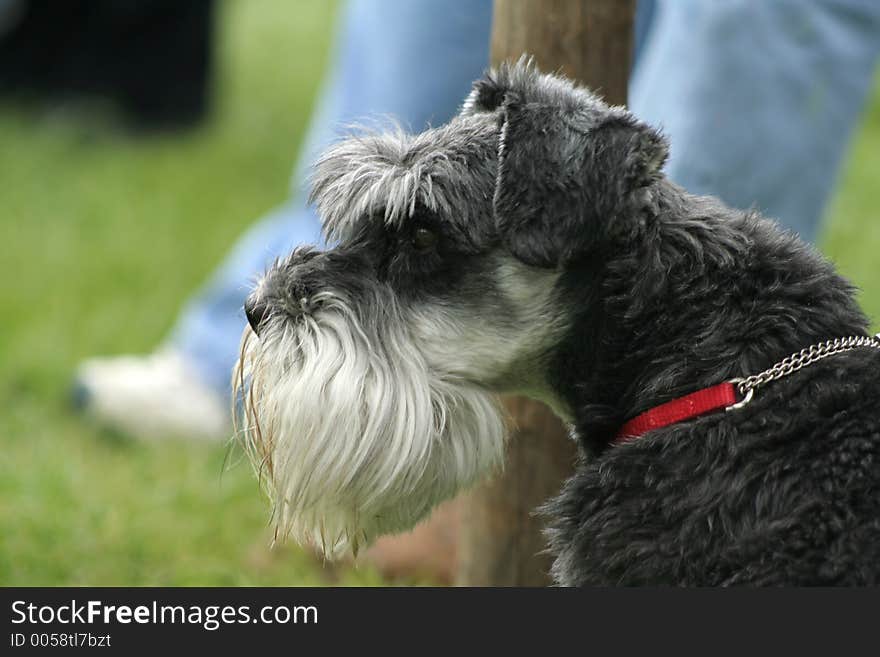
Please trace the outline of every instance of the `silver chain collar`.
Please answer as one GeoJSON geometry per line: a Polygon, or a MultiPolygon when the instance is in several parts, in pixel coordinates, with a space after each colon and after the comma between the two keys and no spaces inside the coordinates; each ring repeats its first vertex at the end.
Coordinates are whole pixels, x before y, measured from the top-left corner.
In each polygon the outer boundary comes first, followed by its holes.
{"type": "Polygon", "coordinates": [[[880,333],[873,336],[853,336],[833,339],[817,344],[812,345],[800,351],[789,356],[760,373],[746,377],[733,379],[729,382],[735,385],[742,400],[728,407],[727,411],[741,408],[750,402],[754,395],[755,390],[772,381],[780,379],[829,356],[859,348],[868,347],[880,349],[880,333]]]}

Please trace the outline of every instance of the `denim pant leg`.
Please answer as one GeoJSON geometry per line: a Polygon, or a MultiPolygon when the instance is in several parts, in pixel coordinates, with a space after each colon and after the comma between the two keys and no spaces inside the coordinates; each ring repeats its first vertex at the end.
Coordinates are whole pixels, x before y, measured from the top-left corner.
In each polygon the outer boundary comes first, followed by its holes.
{"type": "Polygon", "coordinates": [[[352,0],[346,5],[340,17],[331,66],[293,176],[291,201],[250,228],[206,285],[185,307],[169,338],[170,344],[189,358],[205,382],[220,392],[227,391],[245,319],[241,307],[254,281],[274,258],[289,252],[296,244],[320,242],[319,221],[305,200],[309,167],[321,150],[356,122],[377,126],[390,118],[417,132],[430,124],[441,124],[454,115],[473,82],[488,64],[488,38],[491,20],[491,0],[352,0]]]}
{"type": "Polygon", "coordinates": [[[869,90],[880,46],[880,3],[875,0],[772,0],[757,2],[750,0],[658,0],[654,19],[630,85],[630,106],[636,115],[662,128],[671,140],[671,153],[666,169],[669,177],[694,193],[717,195],[734,207],[755,207],[811,241],[815,240],[849,138],[869,90]]]}

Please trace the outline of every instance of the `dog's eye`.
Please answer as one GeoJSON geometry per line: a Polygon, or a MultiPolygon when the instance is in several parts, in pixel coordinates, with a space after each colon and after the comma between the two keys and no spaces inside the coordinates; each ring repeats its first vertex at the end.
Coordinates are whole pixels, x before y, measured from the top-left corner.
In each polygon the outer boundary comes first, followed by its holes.
{"type": "Polygon", "coordinates": [[[429,229],[423,227],[419,227],[414,232],[412,238],[412,243],[415,248],[421,250],[425,250],[435,246],[438,240],[437,234],[429,229]]]}

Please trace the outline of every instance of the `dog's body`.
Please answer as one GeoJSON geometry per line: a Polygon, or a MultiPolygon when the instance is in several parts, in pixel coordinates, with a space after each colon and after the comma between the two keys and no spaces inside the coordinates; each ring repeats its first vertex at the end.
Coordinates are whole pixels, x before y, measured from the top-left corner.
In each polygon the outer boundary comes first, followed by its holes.
{"type": "Polygon", "coordinates": [[[833,336],[864,334],[867,325],[852,300],[850,288],[815,254],[765,220],[671,190],[676,202],[658,225],[675,225],[688,211],[701,214],[707,232],[694,241],[666,236],[638,244],[633,255],[618,253],[600,268],[617,273],[605,278],[599,305],[605,312],[587,319],[572,332],[570,346],[560,354],[560,371],[589,372],[589,377],[572,381],[577,432],[588,451],[599,456],[585,459],[548,511],[555,520],[551,540],[557,559],[553,573],[562,584],[878,584],[880,573],[880,350],[862,349],[832,357],[765,386],[746,407],[678,423],[604,450],[623,421],[663,402],[740,375],[760,372],[789,354],[833,336]],[[647,306],[639,288],[645,284],[665,286],[647,306]],[[606,333],[600,325],[611,321],[616,330],[606,333]]]}
{"type": "Polygon", "coordinates": [[[333,148],[318,165],[314,193],[329,237],[339,244],[326,253],[300,250],[270,271],[245,306],[255,334],[246,332],[239,375],[249,447],[275,503],[279,532],[319,544],[331,555],[417,523],[436,504],[491,471],[503,458],[503,420],[490,392],[522,392],[543,400],[574,427],[584,458],[558,498],[549,504],[555,579],[563,584],[880,584],[880,349],[864,348],[833,356],[762,388],[747,407],[674,424],[622,445],[611,445],[622,422],[672,398],[737,377],[757,373],[791,353],[833,337],[866,334],[867,321],[854,302],[852,288],[816,253],[766,220],[684,192],[660,174],[667,144],[654,130],[566,82],[518,63],[477,83],[461,114],[448,125],[413,137],[398,134],[355,138],[333,148]]]}

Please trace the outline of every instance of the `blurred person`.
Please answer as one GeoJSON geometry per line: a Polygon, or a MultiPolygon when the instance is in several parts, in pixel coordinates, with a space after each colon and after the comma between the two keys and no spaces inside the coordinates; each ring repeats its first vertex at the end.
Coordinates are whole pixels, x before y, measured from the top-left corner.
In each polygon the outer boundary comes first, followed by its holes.
{"type": "MultiPolygon", "coordinates": [[[[669,177],[694,193],[713,194],[734,207],[755,207],[814,242],[847,144],[869,90],[880,46],[880,4],[874,0],[771,0],[763,3],[746,0],[643,0],[638,4],[634,65],[630,88],[630,108],[641,119],[661,127],[673,144],[666,168],[669,177]]],[[[294,174],[290,201],[258,222],[245,234],[202,291],[187,303],[166,342],[151,355],[93,359],[80,365],[74,389],[79,406],[102,422],[133,435],[153,440],[175,435],[224,440],[229,434],[229,380],[245,321],[241,307],[251,285],[272,259],[303,243],[321,243],[319,220],[306,200],[308,166],[347,124],[391,116],[413,132],[448,121],[488,62],[491,0],[350,0],[341,12],[331,66],[294,174]]],[[[452,562],[431,567],[448,575],[452,562]]]]}
{"type": "Polygon", "coordinates": [[[124,2],[95,0],[0,0],[0,97],[46,99],[52,105],[62,105],[71,99],[92,98],[110,99],[121,110],[129,126],[144,130],[190,127],[203,118],[209,107],[212,65],[214,0],[190,0],[181,4],[164,0],[128,0],[124,2]]]}

